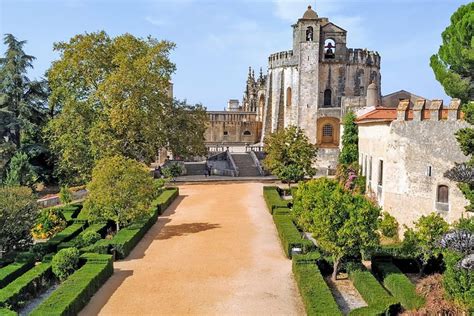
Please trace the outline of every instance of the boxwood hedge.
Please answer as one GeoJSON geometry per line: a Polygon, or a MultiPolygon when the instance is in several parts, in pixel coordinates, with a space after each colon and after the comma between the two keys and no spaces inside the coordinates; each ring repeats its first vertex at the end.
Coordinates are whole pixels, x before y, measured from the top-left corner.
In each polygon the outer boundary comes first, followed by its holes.
{"type": "Polygon", "coordinates": [[[413,309],[417,309],[423,306],[425,302],[424,298],[416,293],[416,287],[400,269],[391,262],[378,262],[376,261],[372,263],[372,269],[377,276],[381,279],[383,279],[383,283],[385,287],[396,299],[400,301],[403,307],[409,310],[413,309]]]}
{"type": "Polygon", "coordinates": [[[152,204],[152,209],[157,209],[155,210],[159,213],[157,214],[160,215],[166,210],[179,194],[179,188],[175,187],[171,187],[169,188],[165,188],[160,196],[153,201],[152,204]]]}
{"type": "Polygon", "coordinates": [[[87,232],[96,232],[102,235],[104,234],[107,227],[107,223],[99,223],[95,224],[92,224],[85,229],[81,232],[75,237],[69,241],[60,243],[57,248],[58,251],[65,248],[76,247],[80,247],[80,244],[82,236],[87,232]]]}
{"type": "Polygon", "coordinates": [[[9,284],[12,281],[27,271],[34,266],[34,257],[33,253],[28,255],[20,256],[16,261],[7,265],[0,269],[0,288],[2,288],[9,284]]]}
{"type": "Polygon", "coordinates": [[[287,208],[288,206],[288,201],[283,200],[280,195],[279,190],[280,190],[278,187],[274,186],[265,186],[263,189],[263,195],[268,209],[271,214],[273,214],[273,210],[276,208],[287,208]]]}
{"type": "Polygon", "coordinates": [[[44,246],[47,250],[47,252],[57,252],[57,248],[60,243],[69,241],[70,240],[75,237],[80,233],[82,232],[83,228],[85,225],[85,223],[76,223],[76,222],[71,225],[70,225],[63,230],[59,232],[51,238],[46,242],[45,241],[44,246]]]}
{"type": "Polygon", "coordinates": [[[6,308],[0,308],[0,315],[3,316],[14,316],[19,315],[16,312],[6,308]]]}
{"type": "Polygon", "coordinates": [[[349,273],[349,277],[358,291],[364,299],[368,306],[350,311],[350,315],[396,315],[400,310],[400,304],[398,300],[393,297],[384,289],[371,272],[367,271],[362,265],[347,265],[347,269],[349,273]]]}
{"type": "Polygon", "coordinates": [[[41,263],[32,268],[0,290],[0,306],[7,306],[16,310],[22,307],[27,300],[34,297],[51,283],[52,278],[51,263],[47,262],[45,263],[41,263]]]}
{"type": "Polygon", "coordinates": [[[291,258],[291,252],[292,248],[297,247],[302,249],[303,253],[307,252],[314,248],[314,246],[311,241],[302,238],[301,235],[289,215],[273,215],[273,219],[276,226],[285,255],[289,258],[291,258]]]}
{"type": "Polygon", "coordinates": [[[35,316],[54,315],[77,315],[96,292],[113,273],[113,261],[112,256],[99,254],[86,254],[80,257],[87,261],[83,266],[70,276],[44,301],[29,315],[35,316]]]}
{"type": "Polygon", "coordinates": [[[326,315],[330,316],[337,315],[342,315],[332,294],[316,264],[309,262],[305,262],[300,256],[295,256],[292,263],[292,268],[305,308],[307,315],[326,315]]]}

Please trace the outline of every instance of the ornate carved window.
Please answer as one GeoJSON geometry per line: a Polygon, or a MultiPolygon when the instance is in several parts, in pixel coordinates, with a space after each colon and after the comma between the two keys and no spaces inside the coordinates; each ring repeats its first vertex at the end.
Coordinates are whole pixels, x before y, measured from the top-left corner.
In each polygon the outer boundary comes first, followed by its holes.
{"type": "Polygon", "coordinates": [[[332,104],[332,91],[330,89],[326,89],[324,92],[324,101],[323,105],[326,107],[330,107],[332,104]]]}

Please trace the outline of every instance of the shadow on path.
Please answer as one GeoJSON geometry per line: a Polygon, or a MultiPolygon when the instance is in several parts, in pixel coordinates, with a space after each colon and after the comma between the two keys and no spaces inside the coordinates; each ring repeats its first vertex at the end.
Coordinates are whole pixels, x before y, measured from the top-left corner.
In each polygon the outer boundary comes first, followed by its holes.
{"type": "Polygon", "coordinates": [[[169,239],[174,237],[183,236],[213,229],[220,228],[220,224],[200,223],[184,223],[186,224],[172,225],[167,225],[162,228],[156,239],[161,240],[169,239]]]}

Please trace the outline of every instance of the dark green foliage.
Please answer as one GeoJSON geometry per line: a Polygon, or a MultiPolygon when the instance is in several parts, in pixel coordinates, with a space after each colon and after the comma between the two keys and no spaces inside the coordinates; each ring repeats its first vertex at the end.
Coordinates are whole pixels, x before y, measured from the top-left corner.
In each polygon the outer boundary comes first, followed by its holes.
{"type": "Polygon", "coordinates": [[[474,48],[472,41],[474,34],[474,3],[473,2],[461,6],[451,17],[451,24],[446,28],[442,34],[442,38],[443,42],[439,49],[438,54],[432,56],[430,64],[437,79],[445,89],[446,93],[452,97],[460,98],[464,102],[474,99],[474,80],[473,76],[474,70],[474,48]]]}
{"type": "Polygon", "coordinates": [[[285,207],[278,207],[273,209],[273,216],[278,215],[291,215],[291,210],[289,208],[285,207]]]}
{"type": "Polygon", "coordinates": [[[38,177],[32,165],[30,164],[28,154],[18,151],[13,156],[10,161],[8,169],[6,173],[6,177],[3,183],[8,186],[25,186],[33,188],[38,179],[38,177]]]}
{"type": "Polygon", "coordinates": [[[383,279],[383,283],[385,287],[396,299],[400,301],[403,307],[408,310],[417,309],[423,306],[425,302],[424,298],[417,294],[415,286],[399,268],[392,263],[388,262],[382,262],[372,261],[372,271],[381,279],[383,279]]]}
{"type": "Polygon", "coordinates": [[[50,284],[52,279],[52,272],[51,263],[41,263],[32,268],[2,289],[0,289],[0,306],[8,306],[16,310],[22,307],[29,299],[33,298],[50,284]]]}
{"type": "Polygon", "coordinates": [[[341,152],[339,156],[339,164],[349,165],[358,161],[358,127],[355,123],[356,115],[350,110],[343,118],[343,125],[342,148],[341,152]]]}
{"type": "Polygon", "coordinates": [[[291,252],[292,248],[296,247],[301,248],[304,253],[310,250],[314,247],[311,241],[302,238],[301,235],[294,224],[290,216],[286,215],[273,215],[273,219],[277,229],[285,255],[290,259],[292,255],[291,252]]]}
{"type": "Polygon", "coordinates": [[[62,186],[59,193],[59,198],[61,202],[61,203],[66,205],[72,202],[72,193],[68,187],[66,186],[62,186]]]}
{"type": "Polygon", "coordinates": [[[446,269],[443,275],[443,284],[446,291],[451,298],[458,303],[459,303],[474,311],[474,273],[472,270],[464,269],[459,266],[459,261],[465,258],[463,254],[447,250],[443,252],[446,269]]]}
{"type": "Polygon", "coordinates": [[[181,164],[177,163],[171,163],[169,166],[162,168],[162,172],[165,177],[175,180],[174,179],[179,176],[183,173],[183,167],[181,164]]]}
{"type": "Polygon", "coordinates": [[[278,187],[274,186],[265,186],[263,189],[263,195],[268,209],[271,214],[272,214],[274,209],[277,208],[287,208],[288,206],[288,201],[283,200],[280,195],[279,190],[280,190],[278,187]]]}
{"type": "Polygon", "coordinates": [[[166,188],[153,202],[152,200],[151,206],[152,210],[156,209],[156,210],[160,216],[165,210],[166,210],[179,194],[179,188],[166,188]]]}
{"type": "Polygon", "coordinates": [[[16,312],[6,308],[0,308],[0,315],[3,316],[17,316],[18,314],[16,312]]]}
{"type": "Polygon", "coordinates": [[[78,235],[74,238],[67,242],[64,242],[58,245],[58,250],[73,247],[80,248],[89,246],[101,239],[101,234],[105,233],[107,227],[107,223],[96,223],[98,224],[93,224],[88,227],[78,235]]]}
{"type": "Polygon", "coordinates": [[[29,315],[33,316],[56,315],[77,315],[97,291],[107,280],[113,273],[113,261],[111,255],[90,254],[86,254],[80,257],[85,259],[86,263],[78,270],[68,278],[44,301],[29,315]]]}
{"type": "Polygon", "coordinates": [[[396,237],[398,234],[398,228],[399,226],[397,221],[396,218],[391,215],[387,212],[382,212],[382,218],[379,225],[380,230],[383,235],[387,237],[392,238],[396,237]]]}
{"type": "Polygon", "coordinates": [[[72,223],[72,222],[78,215],[82,208],[82,204],[68,204],[70,205],[63,206],[59,208],[63,214],[65,216],[64,217],[68,223],[72,223]]]}
{"type": "Polygon", "coordinates": [[[80,252],[75,248],[66,248],[58,251],[58,253],[53,257],[52,262],[52,270],[55,275],[59,278],[59,280],[63,281],[77,269],[79,265],[79,260],[80,252]]]}
{"type": "Polygon", "coordinates": [[[348,267],[349,277],[360,294],[368,305],[368,306],[351,311],[349,315],[396,315],[400,308],[400,304],[398,300],[389,295],[385,289],[381,285],[374,276],[361,265],[353,265],[348,267]]]}
{"type": "Polygon", "coordinates": [[[22,258],[0,269],[0,288],[2,288],[31,268],[34,264],[34,255],[29,255],[22,258]]]}
{"type": "Polygon", "coordinates": [[[30,231],[34,224],[38,213],[38,209],[36,199],[29,188],[23,187],[0,187],[0,250],[7,253],[12,250],[20,250],[25,249],[32,244],[32,239],[30,231]]]}
{"type": "Polygon", "coordinates": [[[67,227],[62,231],[58,233],[47,241],[46,243],[51,252],[55,252],[57,249],[57,247],[60,243],[65,242],[70,240],[76,236],[83,230],[84,224],[82,223],[75,223],[67,227]]]}
{"type": "Polygon", "coordinates": [[[313,263],[307,263],[301,260],[299,256],[295,256],[292,264],[292,268],[305,308],[307,315],[325,315],[329,316],[338,315],[342,315],[335,300],[331,292],[319,270],[317,265],[313,263]]]}

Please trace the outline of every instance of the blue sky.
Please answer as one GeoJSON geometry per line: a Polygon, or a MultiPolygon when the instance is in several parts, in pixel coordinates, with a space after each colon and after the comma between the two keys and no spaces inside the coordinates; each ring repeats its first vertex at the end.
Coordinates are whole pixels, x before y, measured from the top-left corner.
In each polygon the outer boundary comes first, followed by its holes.
{"type": "MultiPolygon", "coordinates": [[[[53,42],[66,41],[75,34],[104,30],[112,37],[127,32],[140,37],[152,36],[158,39],[167,39],[178,44],[171,57],[177,68],[173,81],[175,85],[175,96],[191,103],[201,103],[213,111],[223,109],[228,99],[242,97],[248,66],[266,69],[268,54],[292,48],[292,25],[304,12],[309,3],[317,13],[348,31],[348,47],[375,50],[382,55],[382,94],[404,89],[425,97],[449,99],[435,78],[429,66],[429,57],[438,50],[441,40],[441,33],[449,23],[450,16],[459,6],[470,1],[446,0],[325,0],[243,0],[239,1],[223,0],[128,1],[120,0],[0,0],[0,34],[13,33],[18,39],[27,40],[26,52],[37,57],[34,70],[30,73],[32,77],[41,77],[52,61],[59,57],[52,50],[53,42]]],[[[2,43],[0,50],[3,55],[5,47],[2,43]]]]}

